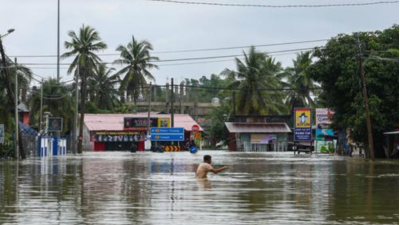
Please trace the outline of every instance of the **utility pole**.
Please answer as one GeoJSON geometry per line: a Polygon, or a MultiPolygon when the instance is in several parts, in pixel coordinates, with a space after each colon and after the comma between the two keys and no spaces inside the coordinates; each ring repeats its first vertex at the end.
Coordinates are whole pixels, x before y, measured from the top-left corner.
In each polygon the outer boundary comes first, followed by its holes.
{"type": "Polygon", "coordinates": [[[235,95],[235,91],[233,91],[232,94],[233,110],[233,117],[234,115],[233,121],[235,121],[236,112],[236,108],[235,95]]]}
{"type": "Polygon", "coordinates": [[[42,128],[43,118],[43,83],[44,85],[43,81],[43,77],[42,79],[41,86],[40,104],[40,119],[39,128],[39,132],[41,131],[43,127],[42,128]]]}
{"type": "Polygon", "coordinates": [[[152,83],[150,82],[149,88],[149,92],[148,107],[148,117],[147,136],[150,136],[150,119],[151,105],[152,89],[152,83]]]}
{"type": "Polygon", "coordinates": [[[61,81],[60,80],[60,0],[58,0],[58,13],[57,18],[58,16],[57,23],[57,82],[61,81]]]}
{"type": "Polygon", "coordinates": [[[175,79],[171,78],[171,100],[170,98],[171,104],[171,127],[174,127],[174,99],[175,101],[174,96],[174,80],[175,79]]]}
{"type": "Polygon", "coordinates": [[[75,76],[75,86],[76,84],[75,91],[75,103],[74,118],[73,122],[72,143],[72,150],[73,154],[76,154],[77,152],[77,144],[76,139],[77,135],[77,126],[78,106],[78,102],[79,78],[79,66],[78,64],[75,76]]]}
{"type": "Polygon", "coordinates": [[[363,94],[365,110],[366,119],[368,136],[368,140],[370,155],[370,160],[374,160],[375,159],[373,143],[372,127],[371,126],[370,116],[368,98],[366,84],[364,72],[362,57],[361,46],[360,41],[358,35],[357,38],[357,46],[358,52],[359,68],[362,81],[363,94]]]}
{"type": "Polygon", "coordinates": [[[18,107],[18,79],[17,62],[17,58],[15,58],[15,150],[16,148],[15,155],[15,159],[19,160],[19,132],[18,107]]]}

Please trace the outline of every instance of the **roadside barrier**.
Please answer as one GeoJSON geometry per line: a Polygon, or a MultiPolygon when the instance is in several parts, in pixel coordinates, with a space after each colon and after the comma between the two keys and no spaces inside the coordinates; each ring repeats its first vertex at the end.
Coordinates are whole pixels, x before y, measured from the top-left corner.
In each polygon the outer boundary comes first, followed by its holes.
{"type": "Polygon", "coordinates": [[[48,137],[42,137],[38,139],[39,146],[38,144],[38,156],[41,157],[46,157],[60,155],[66,155],[67,153],[67,142],[66,138],[62,138],[54,137],[56,138],[48,137]]]}
{"type": "Polygon", "coordinates": [[[41,157],[45,157],[52,156],[53,154],[53,138],[47,137],[43,137],[38,139],[39,143],[39,151],[38,155],[41,157]]]}
{"type": "Polygon", "coordinates": [[[165,146],[165,151],[168,152],[173,152],[176,151],[174,152],[181,151],[181,147],[179,146],[167,146],[169,145],[165,146]]]}

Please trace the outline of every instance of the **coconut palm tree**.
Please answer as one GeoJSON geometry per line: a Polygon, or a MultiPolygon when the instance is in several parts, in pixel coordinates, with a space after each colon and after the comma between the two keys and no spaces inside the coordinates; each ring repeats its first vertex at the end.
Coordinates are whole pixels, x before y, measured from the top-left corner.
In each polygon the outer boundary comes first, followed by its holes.
{"type": "Polygon", "coordinates": [[[283,101],[282,94],[264,91],[259,91],[262,89],[274,89],[282,87],[278,74],[282,71],[280,63],[276,63],[275,60],[269,57],[264,52],[257,52],[255,48],[251,47],[248,54],[244,53],[244,60],[236,59],[236,71],[226,69],[220,74],[227,77],[228,83],[227,87],[232,88],[239,89],[237,94],[234,96],[236,104],[236,112],[245,115],[264,115],[274,113],[280,113],[283,109],[283,101]]]}
{"type": "Polygon", "coordinates": [[[97,69],[94,77],[90,78],[92,84],[93,90],[91,90],[95,93],[93,101],[99,109],[104,110],[109,110],[113,111],[119,102],[118,98],[119,92],[115,87],[120,83],[120,77],[115,74],[111,74],[116,70],[113,68],[108,69],[105,64],[100,64],[97,69]]]}
{"type": "MultiPolygon", "coordinates": [[[[83,133],[83,128],[85,108],[85,101],[87,97],[86,94],[87,78],[93,75],[96,67],[101,61],[101,59],[95,53],[106,49],[107,45],[102,41],[97,31],[92,27],[83,25],[79,31],[79,36],[74,31],[70,31],[68,34],[72,41],[66,41],[64,44],[65,48],[72,51],[64,53],[60,58],[65,59],[71,57],[75,57],[72,62],[67,72],[69,75],[74,71],[76,76],[79,73],[81,80],[81,112],[80,116],[79,137],[82,137],[83,133]]],[[[82,153],[82,138],[79,138],[78,145],[78,153],[82,153]]]]}
{"type": "Polygon", "coordinates": [[[286,68],[286,75],[287,81],[285,86],[292,90],[287,91],[287,95],[285,103],[289,107],[292,112],[295,107],[315,106],[315,103],[312,97],[318,94],[318,89],[314,89],[320,87],[309,75],[307,72],[308,67],[312,64],[312,56],[311,52],[302,52],[297,54],[296,58],[293,62],[293,67],[286,68]]]}
{"type": "Polygon", "coordinates": [[[122,94],[122,102],[125,98],[124,94],[126,91],[127,97],[132,97],[136,104],[138,97],[139,99],[140,94],[144,94],[144,88],[147,83],[146,78],[153,81],[155,80],[153,76],[150,71],[152,69],[158,69],[158,66],[152,63],[153,62],[158,60],[158,57],[151,56],[150,51],[154,49],[149,42],[145,40],[137,41],[132,35],[132,39],[127,46],[119,45],[116,50],[120,52],[120,59],[115,60],[113,63],[116,64],[126,66],[116,73],[119,75],[124,76],[121,83],[120,87],[120,91],[122,94]]]}

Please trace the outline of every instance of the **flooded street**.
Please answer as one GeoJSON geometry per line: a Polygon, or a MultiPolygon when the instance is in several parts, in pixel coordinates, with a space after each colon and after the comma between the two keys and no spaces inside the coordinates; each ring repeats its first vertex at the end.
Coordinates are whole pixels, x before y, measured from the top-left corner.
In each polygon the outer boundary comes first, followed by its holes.
{"type": "Polygon", "coordinates": [[[377,161],[373,163],[357,157],[352,158],[324,155],[294,155],[290,152],[276,153],[233,153],[218,151],[202,151],[195,155],[186,152],[164,153],[141,153],[115,152],[86,153],[81,156],[67,156],[49,159],[31,159],[23,161],[18,164],[12,161],[0,161],[0,224],[131,224],[139,223],[146,224],[386,224],[399,224],[399,191],[398,161],[377,161]],[[193,173],[205,154],[212,154],[214,167],[229,165],[229,170],[217,175],[209,174],[209,180],[196,180],[193,173]]]}

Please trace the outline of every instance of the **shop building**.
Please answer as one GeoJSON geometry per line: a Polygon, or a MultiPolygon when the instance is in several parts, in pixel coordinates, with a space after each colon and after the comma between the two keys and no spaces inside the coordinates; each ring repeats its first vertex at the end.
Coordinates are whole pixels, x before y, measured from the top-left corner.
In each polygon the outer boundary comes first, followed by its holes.
{"type": "MultiPolygon", "coordinates": [[[[145,141],[147,136],[148,126],[148,113],[139,113],[137,114],[85,114],[84,123],[83,145],[85,150],[102,151],[129,150],[133,142],[139,151],[145,149],[145,141]]],[[[189,140],[192,135],[193,137],[192,130],[193,125],[199,126],[199,132],[203,132],[203,129],[194,121],[190,115],[186,114],[174,114],[174,127],[181,127],[185,129],[184,140],[189,140]]],[[[159,114],[151,112],[150,117],[150,127],[170,127],[170,114],[159,114]]],[[[185,143],[176,143],[182,145],[185,143]]]]}
{"type": "Polygon", "coordinates": [[[276,123],[254,122],[226,122],[225,124],[229,132],[229,149],[232,151],[287,151],[288,145],[288,135],[292,132],[286,123],[276,123]]]}

